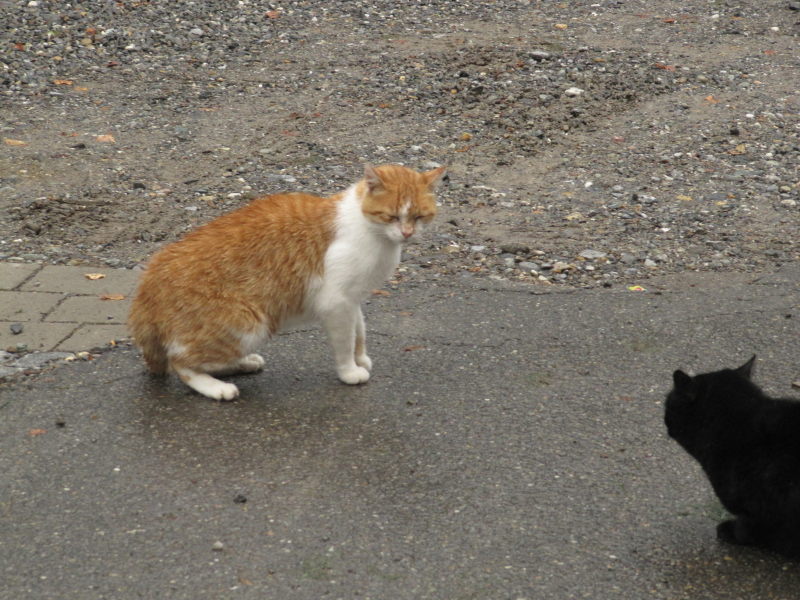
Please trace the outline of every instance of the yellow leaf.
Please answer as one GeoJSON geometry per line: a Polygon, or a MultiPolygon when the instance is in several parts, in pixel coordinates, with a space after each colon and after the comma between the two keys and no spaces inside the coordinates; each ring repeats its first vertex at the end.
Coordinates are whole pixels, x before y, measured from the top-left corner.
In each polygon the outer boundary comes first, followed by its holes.
{"type": "Polygon", "coordinates": [[[6,145],[13,146],[25,146],[29,144],[25,141],[13,139],[8,138],[4,138],[3,140],[6,145]]]}
{"type": "Polygon", "coordinates": [[[379,289],[373,289],[371,293],[376,296],[389,296],[392,294],[388,291],[379,289]]]}
{"type": "Polygon", "coordinates": [[[739,143],[735,148],[728,151],[728,154],[733,155],[738,155],[745,154],[746,152],[746,144],[742,143],[739,143]]]}
{"type": "Polygon", "coordinates": [[[98,280],[103,278],[107,275],[100,273],[88,273],[84,275],[86,279],[93,280],[98,280]]]}
{"type": "Polygon", "coordinates": [[[564,30],[568,28],[568,25],[566,24],[555,24],[554,26],[555,28],[560,30],[564,30]]]}
{"type": "Polygon", "coordinates": [[[693,197],[686,195],[677,195],[676,198],[677,200],[685,202],[689,202],[693,201],[693,197]]]}
{"type": "Polygon", "coordinates": [[[56,85],[72,85],[73,81],[71,80],[61,79],[57,79],[52,82],[56,85]]]}
{"type": "Polygon", "coordinates": [[[97,142],[106,143],[115,143],[115,139],[113,135],[109,134],[104,134],[106,135],[100,135],[95,138],[97,142]]]}
{"type": "Polygon", "coordinates": [[[103,294],[99,296],[101,300],[105,300],[114,301],[122,300],[126,297],[125,296],[121,294],[103,294]]]}

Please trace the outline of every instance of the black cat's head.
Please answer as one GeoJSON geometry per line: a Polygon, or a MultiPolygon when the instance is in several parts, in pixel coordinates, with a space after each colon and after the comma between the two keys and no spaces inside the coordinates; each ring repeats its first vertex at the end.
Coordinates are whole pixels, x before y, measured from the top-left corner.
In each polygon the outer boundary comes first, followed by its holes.
{"type": "Polygon", "coordinates": [[[728,369],[692,376],[678,369],[673,374],[673,387],[666,397],[665,408],[665,423],[669,435],[688,450],[698,436],[699,432],[703,431],[710,421],[715,420],[727,411],[724,403],[733,401],[737,396],[737,391],[752,386],[750,382],[756,357],[755,354],[749,361],[735,369],[728,369]]]}

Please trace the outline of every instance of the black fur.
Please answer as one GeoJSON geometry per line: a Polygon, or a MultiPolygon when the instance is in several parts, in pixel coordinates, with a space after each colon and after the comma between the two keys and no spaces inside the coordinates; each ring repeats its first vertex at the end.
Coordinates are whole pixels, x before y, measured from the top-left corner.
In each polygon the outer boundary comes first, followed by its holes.
{"type": "Polygon", "coordinates": [[[726,542],[767,548],[793,558],[800,558],[800,401],[768,397],[750,379],[755,360],[754,356],[738,369],[726,369],[692,377],[679,370],[673,373],[674,387],[666,398],[665,421],[669,435],[700,463],[722,504],[736,518],[720,523],[717,528],[718,538],[726,542]]]}

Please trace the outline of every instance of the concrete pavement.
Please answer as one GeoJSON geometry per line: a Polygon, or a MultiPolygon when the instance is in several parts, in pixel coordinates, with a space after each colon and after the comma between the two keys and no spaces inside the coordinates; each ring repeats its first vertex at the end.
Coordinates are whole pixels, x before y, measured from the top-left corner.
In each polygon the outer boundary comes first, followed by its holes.
{"type": "MultiPolygon", "coordinates": [[[[133,270],[0,262],[0,351],[27,353],[48,353],[40,358],[62,359],[74,353],[100,347],[127,336],[125,324],[138,273],[133,270]]],[[[14,360],[14,355],[1,355],[6,359],[0,361],[0,376],[11,374],[17,369],[37,364],[37,356],[31,355],[21,363],[14,360]]]]}
{"type": "Polygon", "coordinates": [[[174,380],[148,377],[136,351],[124,344],[90,362],[79,361],[0,387],[0,599],[82,598],[427,599],[650,598],[661,599],[796,598],[800,575],[797,565],[761,551],[720,545],[713,532],[723,513],[699,467],[664,434],[662,401],[675,367],[700,371],[736,365],[757,352],[756,380],[773,394],[798,397],[791,384],[800,378],[800,267],[791,264],[772,274],[692,274],[640,283],[647,290],[566,290],[467,280],[413,282],[371,299],[366,311],[373,378],[366,386],[350,387],[337,383],[324,337],[317,329],[281,335],[264,348],[268,368],[262,373],[234,378],[243,395],[237,402],[219,404],[202,398],[174,380]]]}

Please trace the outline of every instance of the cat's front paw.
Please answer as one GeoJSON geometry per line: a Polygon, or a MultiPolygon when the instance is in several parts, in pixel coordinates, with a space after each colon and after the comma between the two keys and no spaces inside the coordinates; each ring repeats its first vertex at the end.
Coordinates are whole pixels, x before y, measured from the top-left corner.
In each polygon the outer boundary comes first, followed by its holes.
{"type": "Polygon", "coordinates": [[[372,361],[368,355],[364,354],[355,357],[355,361],[357,365],[364,368],[370,372],[372,368],[372,361]]]}
{"type": "Polygon", "coordinates": [[[362,366],[354,366],[350,367],[340,368],[337,371],[339,379],[343,382],[350,385],[355,385],[367,382],[369,380],[370,374],[368,370],[362,366]]]}
{"type": "Polygon", "coordinates": [[[197,391],[210,398],[220,401],[228,401],[236,399],[239,395],[238,387],[234,384],[229,383],[216,380],[215,382],[206,384],[201,387],[196,387],[197,391]]]}

